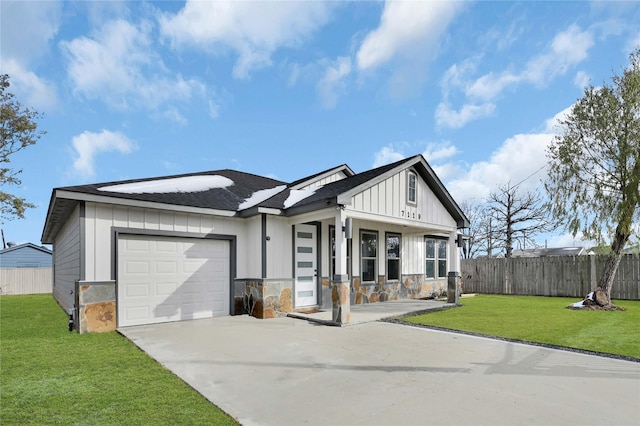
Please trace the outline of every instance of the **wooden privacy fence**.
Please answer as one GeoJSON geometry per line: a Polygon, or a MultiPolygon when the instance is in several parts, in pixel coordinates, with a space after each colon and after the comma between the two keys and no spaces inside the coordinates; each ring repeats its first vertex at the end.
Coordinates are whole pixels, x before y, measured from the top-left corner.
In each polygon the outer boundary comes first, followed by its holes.
{"type": "Polygon", "coordinates": [[[52,272],[52,268],[0,268],[0,295],[7,295],[29,294],[44,293],[52,293],[52,285],[53,279],[52,272]]]}
{"type": "MultiPolygon", "coordinates": [[[[558,256],[554,257],[522,258],[497,258],[466,259],[461,261],[461,273],[464,293],[478,293],[520,295],[583,297],[595,288],[607,258],[606,256],[558,256]]],[[[611,298],[616,299],[640,300],[640,257],[627,255],[622,257],[612,288],[611,298]]]]}

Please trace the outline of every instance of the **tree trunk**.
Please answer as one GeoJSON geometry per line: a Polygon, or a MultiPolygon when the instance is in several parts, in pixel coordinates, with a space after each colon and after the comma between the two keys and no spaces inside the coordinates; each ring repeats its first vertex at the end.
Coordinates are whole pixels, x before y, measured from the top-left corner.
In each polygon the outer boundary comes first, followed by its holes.
{"type": "Polygon", "coordinates": [[[613,253],[609,256],[605,264],[605,266],[599,280],[598,285],[606,294],[608,301],[607,305],[611,305],[611,289],[618,267],[620,263],[623,249],[630,236],[628,233],[621,232],[620,225],[616,230],[616,231],[611,248],[613,253]]]}

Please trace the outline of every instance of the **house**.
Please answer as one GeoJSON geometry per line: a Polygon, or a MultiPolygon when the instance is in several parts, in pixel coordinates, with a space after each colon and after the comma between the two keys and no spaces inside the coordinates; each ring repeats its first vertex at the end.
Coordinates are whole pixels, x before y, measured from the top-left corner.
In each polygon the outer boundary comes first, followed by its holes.
{"type": "Polygon", "coordinates": [[[30,243],[19,244],[11,243],[7,243],[7,247],[0,251],[0,294],[7,295],[48,293],[52,293],[52,251],[45,247],[30,243]]]}
{"type": "Polygon", "coordinates": [[[519,257],[537,257],[560,256],[578,256],[592,254],[594,253],[588,251],[583,247],[572,247],[550,248],[541,248],[528,249],[520,250],[513,250],[512,257],[516,258],[519,257]]]}
{"type": "Polygon", "coordinates": [[[345,164],[290,183],[232,170],[222,170],[165,177],[54,188],[41,240],[54,246],[54,297],[63,308],[73,314],[76,328],[81,332],[112,330],[118,327],[228,315],[249,314],[259,318],[271,318],[291,312],[315,309],[331,309],[336,323],[349,323],[350,305],[408,298],[423,298],[441,294],[447,286],[447,275],[457,276],[460,269],[459,229],[470,226],[467,218],[422,156],[416,156],[357,174],[345,164]]]}
{"type": "Polygon", "coordinates": [[[52,251],[45,247],[36,245],[31,243],[18,244],[8,243],[8,247],[0,250],[0,268],[52,268],[52,251]]]}

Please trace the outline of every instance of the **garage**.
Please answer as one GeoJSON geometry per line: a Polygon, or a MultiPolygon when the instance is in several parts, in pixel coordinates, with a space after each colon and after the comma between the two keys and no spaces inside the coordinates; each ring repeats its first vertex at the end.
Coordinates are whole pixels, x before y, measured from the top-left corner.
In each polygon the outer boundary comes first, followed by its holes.
{"type": "Polygon", "coordinates": [[[118,238],[117,289],[117,314],[119,327],[222,316],[229,315],[230,299],[230,244],[228,240],[193,238],[181,237],[120,234],[118,238]]]}

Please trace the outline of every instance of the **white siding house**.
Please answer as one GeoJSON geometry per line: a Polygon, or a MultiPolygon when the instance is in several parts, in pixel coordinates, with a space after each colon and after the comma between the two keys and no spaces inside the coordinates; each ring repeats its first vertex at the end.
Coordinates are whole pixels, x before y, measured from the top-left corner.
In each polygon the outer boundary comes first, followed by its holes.
{"type": "Polygon", "coordinates": [[[344,165],[289,183],[229,170],[54,189],[41,240],[54,246],[55,280],[54,295],[63,308],[74,310],[76,327],[82,332],[109,330],[123,326],[224,315],[247,314],[266,319],[294,311],[312,309],[333,309],[336,323],[348,323],[350,305],[408,298],[436,297],[446,289],[448,275],[459,273],[459,250],[457,245],[459,230],[468,226],[468,220],[421,155],[357,174],[344,165]]]}

